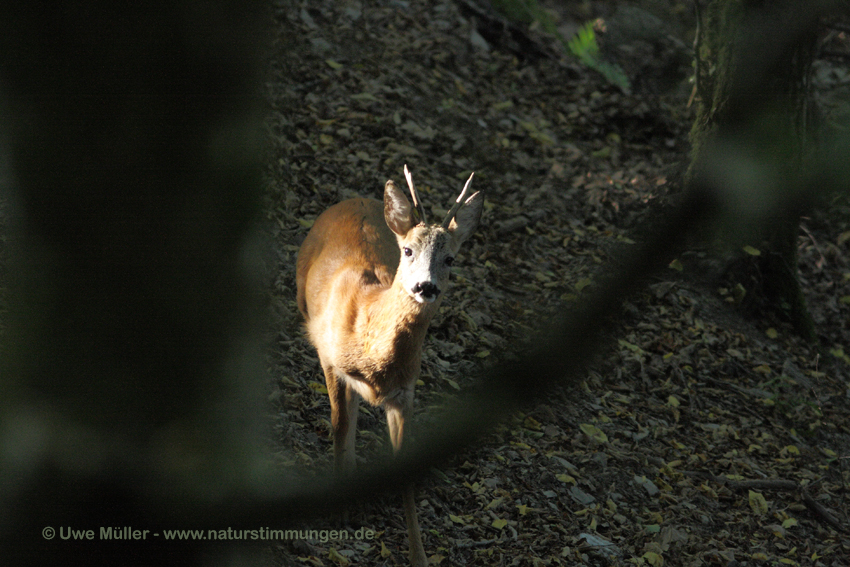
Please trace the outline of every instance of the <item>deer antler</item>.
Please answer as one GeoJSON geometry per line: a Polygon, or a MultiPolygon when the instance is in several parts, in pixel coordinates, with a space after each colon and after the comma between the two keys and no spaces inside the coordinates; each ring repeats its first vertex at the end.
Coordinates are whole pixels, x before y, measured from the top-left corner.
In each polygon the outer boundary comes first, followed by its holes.
{"type": "Polygon", "coordinates": [[[447,214],[442,223],[443,228],[447,229],[458,210],[464,202],[466,196],[471,182],[475,172],[472,172],[469,178],[466,182],[460,195],[447,214]]]}
{"type": "Polygon", "coordinates": [[[412,197],[414,208],[419,218],[419,223],[427,223],[424,210],[416,192],[411,175],[406,164],[404,166],[404,174],[412,197]]]}

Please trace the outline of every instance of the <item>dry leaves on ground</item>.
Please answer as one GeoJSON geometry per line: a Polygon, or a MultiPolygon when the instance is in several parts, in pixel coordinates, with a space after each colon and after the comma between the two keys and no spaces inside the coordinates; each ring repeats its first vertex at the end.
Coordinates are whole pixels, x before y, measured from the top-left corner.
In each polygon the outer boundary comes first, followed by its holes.
{"type": "MultiPolygon", "coordinates": [[[[675,185],[675,163],[685,159],[688,120],[684,102],[644,93],[626,96],[562,56],[553,56],[545,37],[529,31],[541,52],[528,60],[485,40],[457,2],[410,2],[280,3],[274,9],[278,33],[267,92],[271,110],[267,123],[273,146],[269,169],[268,215],[278,257],[272,296],[276,320],[271,392],[279,462],[309,475],[330,469],[329,410],[316,355],[301,333],[294,301],[294,258],[313,219],[329,205],[354,194],[378,197],[385,181],[409,163],[426,206],[440,212],[473,169],[476,187],[488,191],[483,225],[459,260],[453,288],[429,331],[417,395],[419,430],[426,428],[430,408],[454,395],[490,364],[521,345],[558,304],[580,302],[615,247],[628,247],[634,221],[675,185]]],[[[817,216],[801,244],[802,280],[830,357],[819,357],[780,321],[746,321],[737,314],[735,288],[703,285],[692,273],[702,251],[685,254],[640,295],[625,304],[615,339],[580,391],[554,392],[544,403],[509,418],[481,446],[435,468],[418,493],[425,547],[434,565],[727,565],[732,564],[845,565],[850,552],[847,511],[850,443],[847,354],[850,284],[847,268],[848,227],[817,216]]],[[[270,561],[282,565],[404,565],[408,547],[398,499],[384,496],[352,512],[352,524],[377,530],[372,541],[305,542],[276,546],[270,561]]],[[[360,459],[388,451],[382,411],[365,407],[357,445],[360,459]]],[[[309,527],[337,524],[313,519],[309,527]]]]}

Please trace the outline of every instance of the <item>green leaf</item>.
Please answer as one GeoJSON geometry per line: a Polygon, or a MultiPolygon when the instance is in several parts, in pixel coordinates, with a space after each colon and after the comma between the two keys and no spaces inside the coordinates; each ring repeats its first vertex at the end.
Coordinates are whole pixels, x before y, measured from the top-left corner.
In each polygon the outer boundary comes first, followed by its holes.
{"type": "Polygon", "coordinates": [[[579,29],[573,38],[567,42],[568,49],[581,61],[586,64],[594,59],[598,53],[599,49],[593,28],[594,23],[592,21],[587,23],[579,29]]]}
{"type": "Polygon", "coordinates": [[[346,566],[350,564],[347,558],[339,553],[334,547],[331,547],[328,552],[328,558],[332,561],[336,563],[341,566],[346,566]]]}
{"type": "Polygon", "coordinates": [[[782,526],[782,527],[787,529],[788,528],[793,527],[798,525],[798,523],[796,519],[792,518],[788,518],[783,521],[782,526]]]}
{"type": "Polygon", "coordinates": [[[608,441],[607,435],[604,432],[594,425],[590,424],[580,424],[580,428],[582,432],[589,437],[597,442],[602,443],[607,443],[608,441]]]}
{"type": "Polygon", "coordinates": [[[759,516],[763,516],[767,514],[768,510],[768,503],[762,494],[754,491],[750,490],[748,500],[749,500],[749,504],[754,513],[759,516]]]}
{"type": "Polygon", "coordinates": [[[366,92],[362,93],[355,94],[350,97],[351,98],[358,101],[367,101],[374,102],[378,100],[372,93],[366,92]]]}
{"type": "Polygon", "coordinates": [[[592,278],[583,278],[574,284],[574,287],[577,292],[581,292],[585,288],[593,284],[592,278]]]}

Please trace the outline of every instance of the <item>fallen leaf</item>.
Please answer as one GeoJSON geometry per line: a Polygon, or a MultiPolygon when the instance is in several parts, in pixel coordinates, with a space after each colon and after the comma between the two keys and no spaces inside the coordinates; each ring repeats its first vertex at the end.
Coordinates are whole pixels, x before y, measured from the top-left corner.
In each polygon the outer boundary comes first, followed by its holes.
{"type": "Polygon", "coordinates": [[[580,428],[583,433],[595,441],[599,443],[607,443],[608,441],[607,435],[604,432],[594,425],[590,424],[580,424],[580,428]]]}
{"type": "Polygon", "coordinates": [[[768,503],[762,494],[751,490],[750,489],[748,498],[750,507],[756,515],[763,516],[767,514],[768,510],[768,503]]]}
{"type": "Polygon", "coordinates": [[[659,493],[659,490],[655,483],[648,479],[644,476],[639,476],[635,475],[633,479],[636,484],[643,487],[650,496],[654,496],[659,493]]]}
{"type": "Polygon", "coordinates": [[[336,562],[338,565],[345,566],[350,564],[349,560],[344,556],[339,553],[333,546],[328,551],[328,556],[330,560],[336,562]]]}
{"type": "Polygon", "coordinates": [[[565,474],[559,474],[555,477],[560,481],[566,483],[574,484],[574,486],[577,482],[575,478],[569,475],[565,474]]]}
{"type": "Polygon", "coordinates": [[[349,97],[357,101],[362,101],[377,102],[378,100],[372,93],[366,92],[355,94],[349,97]]]}

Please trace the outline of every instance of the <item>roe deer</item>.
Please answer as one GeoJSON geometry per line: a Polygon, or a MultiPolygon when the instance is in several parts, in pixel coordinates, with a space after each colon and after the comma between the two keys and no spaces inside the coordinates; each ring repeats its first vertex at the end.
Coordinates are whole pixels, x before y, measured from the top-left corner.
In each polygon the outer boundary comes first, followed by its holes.
{"type": "MultiPolygon", "coordinates": [[[[374,406],[384,405],[394,454],[401,448],[405,420],[411,416],[415,384],[419,376],[423,342],[428,325],[437,310],[449,280],[450,268],[460,247],[477,229],[483,206],[483,196],[479,191],[466,199],[472,175],[441,225],[428,225],[406,164],[404,170],[414,207],[390,179],[385,186],[383,203],[373,199],[355,198],[333,205],[317,218],[299,251],[297,261],[297,304],[305,319],[309,337],[317,350],[330,398],[335,470],[339,474],[354,470],[356,422],[360,396],[374,406]]],[[[410,546],[410,562],[416,567],[426,567],[427,561],[421,540],[412,484],[407,484],[402,495],[410,546]]]]}

